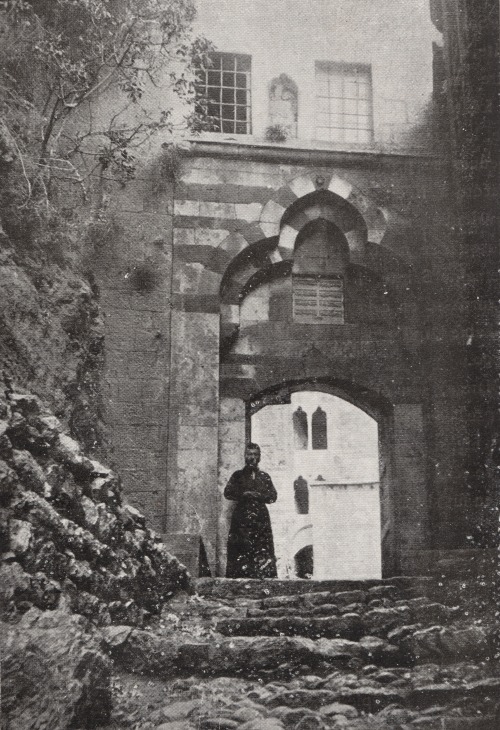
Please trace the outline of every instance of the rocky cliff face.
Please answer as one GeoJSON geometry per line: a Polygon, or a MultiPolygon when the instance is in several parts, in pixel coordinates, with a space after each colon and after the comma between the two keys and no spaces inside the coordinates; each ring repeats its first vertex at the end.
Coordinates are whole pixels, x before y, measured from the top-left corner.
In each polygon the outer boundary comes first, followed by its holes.
{"type": "Polygon", "coordinates": [[[158,536],[146,527],[144,516],[122,501],[120,479],[116,473],[84,454],[79,444],[68,435],[59,421],[34,394],[10,388],[0,395],[0,608],[3,666],[3,707],[7,728],[20,728],[38,727],[88,727],[105,721],[110,709],[110,661],[101,648],[97,628],[115,623],[141,627],[161,611],[162,604],[180,590],[191,591],[190,578],[185,568],[169,554],[158,536]]]}
{"type": "Polygon", "coordinates": [[[105,442],[99,381],[103,357],[103,323],[98,306],[98,292],[91,275],[85,275],[80,252],[75,252],[78,238],[71,233],[77,224],[70,224],[62,218],[37,220],[32,208],[24,211],[5,204],[5,191],[0,188],[0,206],[2,210],[0,232],[0,367],[4,379],[13,378],[17,384],[29,389],[44,399],[77,439],[89,450],[99,452],[105,442]]]}

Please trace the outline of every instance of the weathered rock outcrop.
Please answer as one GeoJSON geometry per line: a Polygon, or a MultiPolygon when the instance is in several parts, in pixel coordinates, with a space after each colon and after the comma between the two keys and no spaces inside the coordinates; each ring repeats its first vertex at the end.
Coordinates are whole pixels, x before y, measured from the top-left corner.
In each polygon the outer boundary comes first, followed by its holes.
{"type": "Polygon", "coordinates": [[[38,398],[28,393],[10,391],[0,400],[0,537],[3,553],[0,569],[0,597],[2,613],[12,619],[20,616],[33,606],[42,609],[55,609],[64,595],[71,609],[99,625],[114,623],[141,625],[147,617],[160,612],[162,604],[178,590],[190,590],[189,577],[185,568],[168,552],[158,536],[146,527],[144,517],[134,508],[122,502],[120,477],[110,469],[85,455],[77,442],[65,434],[58,419],[45,410],[38,398]]]}
{"type": "MultiPolygon", "coordinates": [[[[77,222],[75,214],[50,213],[45,204],[40,215],[35,201],[29,201],[23,191],[22,201],[15,202],[15,181],[5,174],[0,180],[0,319],[0,364],[2,385],[9,380],[36,393],[66,425],[73,436],[81,442],[87,451],[105,453],[106,444],[101,393],[101,380],[104,352],[104,320],[99,307],[99,291],[85,261],[82,246],[82,222],[77,222]]],[[[0,170],[3,154],[9,156],[9,149],[3,149],[0,130],[0,170]]]]}
{"type": "Polygon", "coordinates": [[[95,634],[88,631],[87,621],[83,617],[72,614],[63,607],[53,611],[44,611],[34,608],[28,610],[17,624],[0,624],[0,642],[2,657],[2,711],[6,728],[49,728],[53,730],[63,730],[69,727],[96,727],[108,721],[111,709],[111,661],[103,652],[95,634]]]}

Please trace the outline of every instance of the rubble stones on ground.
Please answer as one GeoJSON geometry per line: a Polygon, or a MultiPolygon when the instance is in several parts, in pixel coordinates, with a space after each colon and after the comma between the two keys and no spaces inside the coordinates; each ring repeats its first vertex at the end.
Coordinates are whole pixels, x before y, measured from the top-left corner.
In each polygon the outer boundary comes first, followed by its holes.
{"type": "Polygon", "coordinates": [[[64,609],[48,612],[32,609],[25,614],[17,625],[3,623],[0,638],[2,646],[2,710],[6,727],[19,728],[45,727],[54,730],[65,730],[69,727],[96,727],[108,721],[111,710],[111,664],[109,658],[103,654],[95,637],[86,631],[85,620],[64,609]]]}

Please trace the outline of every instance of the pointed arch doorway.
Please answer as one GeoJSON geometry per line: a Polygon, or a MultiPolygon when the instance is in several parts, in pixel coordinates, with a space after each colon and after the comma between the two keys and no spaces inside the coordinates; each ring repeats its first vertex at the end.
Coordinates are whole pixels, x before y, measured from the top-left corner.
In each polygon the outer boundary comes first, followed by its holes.
{"type": "Polygon", "coordinates": [[[305,387],[291,392],[288,402],[271,403],[251,410],[249,427],[252,440],[257,441],[262,448],[262,468],[270,473],[278,492],[278,500],[270,509],[278,567],[278,578],[310,577],[316,579],[356,579],[377,578],[391,572],[392,554],[392,513],[388,485],[385,453],[387,446],[382,440],[385,429],[374,416],[340,395],[305,387]]]}

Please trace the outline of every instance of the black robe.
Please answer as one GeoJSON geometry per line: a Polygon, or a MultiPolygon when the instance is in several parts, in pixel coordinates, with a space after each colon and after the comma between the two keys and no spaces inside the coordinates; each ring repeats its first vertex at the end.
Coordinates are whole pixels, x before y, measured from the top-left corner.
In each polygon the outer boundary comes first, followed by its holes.
{"type": "Polygon", "coordinates": [[[269,513],[265,505],[276,501],[278,495],[268,474],[247,465],[243,469],[233,473],[224,491],[224,497],[237,502],[232,517],[228,541],[226,578],[272,578],[277,576],[273,539],[269,513]],[[245,491],[254,491],[259,493],[259,498],[242,496],[245,491]]]}

